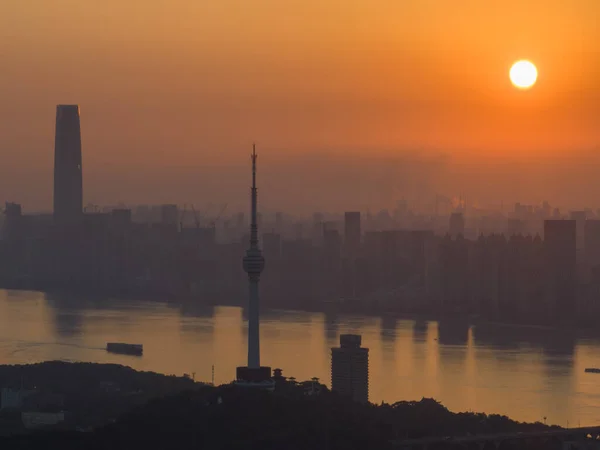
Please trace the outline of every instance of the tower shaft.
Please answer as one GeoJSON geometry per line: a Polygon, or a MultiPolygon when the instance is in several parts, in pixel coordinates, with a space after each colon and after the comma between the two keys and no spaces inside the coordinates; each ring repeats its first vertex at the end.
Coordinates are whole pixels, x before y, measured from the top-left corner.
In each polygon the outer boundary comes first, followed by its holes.
{"type": "Polygon", "coordinates": [[[248,367],[252,369],[256,369],[260,368],[260,354],[259,305],[258,280],[249,280],[249,312],[248,335],[248,367]]]}
{"type": "Polygon", "coordinates": [[[254,145],[251,157],[252,161],[251,213],[250,236],[250,244],[243,261],[244,270],[248,274],[249,284],[249,311],[248,334],[248,368],[252,369],[256,369],[260,368],[260,340],[259,317],[259,285],[260,275],[264,267],[264,259],[258,244],[257,211],[256,165],[257,157],[254,145]]]}

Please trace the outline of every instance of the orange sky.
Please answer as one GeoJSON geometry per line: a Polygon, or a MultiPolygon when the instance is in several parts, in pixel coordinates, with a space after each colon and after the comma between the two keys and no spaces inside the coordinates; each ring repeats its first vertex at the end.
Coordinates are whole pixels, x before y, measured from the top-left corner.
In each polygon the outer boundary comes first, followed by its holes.
{"type": "Polygon", "coordinates": [[[597,0],[344,0],[102,0],[5,0],[0,3],[0,99],[0,194],[39,207],[50,205],[54,110],[56,103],[77,103],[81,105],[84,151],[85,198],[90,201],[150,201],[160,190],[175,202],[196,185],[165,177],[161,188],[144,190],[162,166],[189,168],[209,164],[245,163],[248,144],[257,139],[266,154],[285,162],[290,154],[318,152],[350,155],[366,149],[376,156],[389,157],[408,151],[427,158],[443,153],[455,159],[531,158],[539,162],[541,155],[562,155],[597,148],[600,143],[600,4],[597,0]],[[539,67],[539,83],[530,91],[518,91],[509,84],[508,71],[513,61],[526,57],[539,67]]]}

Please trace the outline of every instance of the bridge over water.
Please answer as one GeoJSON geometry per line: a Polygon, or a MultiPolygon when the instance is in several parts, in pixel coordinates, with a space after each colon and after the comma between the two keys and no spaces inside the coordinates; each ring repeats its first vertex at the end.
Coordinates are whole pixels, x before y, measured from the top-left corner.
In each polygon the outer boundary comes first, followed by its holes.
{"type": "Polygon", "coordinates": [[[394,448],[405,450],[443,450],[447,449],[482,450],[528,449],[537,450],[561,450],[600,449],[600,427],[583,427],[581,428],[555,429],[535,432],[509,433],[441,438],[437,437],[406,440],[397,440],[393,442],[394,448]]]}

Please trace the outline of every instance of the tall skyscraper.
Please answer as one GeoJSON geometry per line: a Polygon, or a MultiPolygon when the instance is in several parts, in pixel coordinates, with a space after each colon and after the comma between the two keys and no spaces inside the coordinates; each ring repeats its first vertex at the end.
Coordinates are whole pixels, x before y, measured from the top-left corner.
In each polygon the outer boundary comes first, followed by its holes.
{"type": "Polygon", "coordinates": [[[544,220],[544,246],[547,283],[548,303],[556,318],[568,321],[577,311],[577,274],[576,251],[576,220],[544,220]]]}
{"type": "Polygon", "coordinates": [[[465,227],[465,221],[464,216],[462,212],[454,212],[450,214],[449,225],[449,232],[450,236],[455,237],[459,235],[464,235],[465,227]]]}
{"type": "Polygon", "coordinates": [[[585,259],[587,264],[593,267],[596,266],[600,266],[600,220],[586,220],[584,228],[584,237],[585,259]]]}
{"type": "Polygon", "coordinates": [[[171,229],[172,231],[176,231],[178,227],[179,223],[179,216],[180,214],[177,205],[173,204],[163,204],[160,208],[160,221],[161,225],[167,229],[171,229]]]}
{"type": "Polygon", "coordinates": [[[509,218],[507,221],[507,236],[511,237],[510,236],[522,234],[526,234],[526,229],[524,220],[515,218],[509,218]]]}
{"type": "Polygon", "coordinates": [[[264,268],[264,259],[258,244],[257,207],[256,168],[257,154],[253,145],[253,152],[251,156],[252,166],[251,209],[250,245],[243,260],[244,271],[248,274],[249,286],[248,353],[248,365],[237,369],[237,383],[241,385],[270,388],[274,386],[271,376],[271,367],[260,366],[259,315],[259,285],[260,275],[264,268]]]}
{"type": "Polygon", "coordinates": [[[584,246],[584,233],[586,218],[586,211],[571,211],[570,216],[570,220],[575,220],[576,224],[576,247],[578,251],[583,250],[584,246]]]}
{"type": "Polygon", "coordinates": [[[356,335],[347,334],[340,336],[340,348],[332,348],[332,361],[331,365],[332,387],[332,391],[336,392],[349,397],[358,402],[364,403],[368,402],[369,379],[368,360],[368,355],[369,349],[361,347],[361,335],[356,335]]]}
{"type": "Polygon", "coordinates": [[[53,201],[54,217],[57,222],[62,224],[76,222],[81,218],[83,205],[82,180],[82,158],[79,105],[58,105],[56,113],[54,179],[54,196],[53,201]]]}
{"type": "Polygon", "coordinates": [[[346,253],[348,257],[355,258],[357,257],[360,250],[361,240],[361,212],[345,212],[344,221],[344,238],[346,253]]]}

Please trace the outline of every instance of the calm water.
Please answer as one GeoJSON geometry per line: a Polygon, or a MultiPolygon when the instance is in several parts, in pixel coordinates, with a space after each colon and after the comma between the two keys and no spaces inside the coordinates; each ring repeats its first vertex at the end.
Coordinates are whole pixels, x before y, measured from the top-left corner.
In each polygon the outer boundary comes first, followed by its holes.
{"type": "MultiPolygon", "coordinates": [[[[284,374],[303,380],[315,376],[330,384],[330,348],[337,345],[340,333],[352,332],[363,335],[363,345],[370,349],[370,399],[375,402],[419,399],[433,396],[454,411],[476,411],[505,414],[517,420],[530,421],[543,420],[564,426],[595,425],[600,424],[600,375],[584,373],[584,367],[600,367],[600,338],[561,331],[521,327],[483,326],[472,327],[454,322],[433,322],[359,316],[342,316],[292,311],[265,311],[262,317],[261,344],[263,363],[284,369],[284,374]]],[[[0,291],[0,364],[26,363],[59,359],[65,360],[120,363],[141,370],[150,370],[170,374],[196,373],[196,379],[211,381],[211,365],[215,365],[215,383],[231,382],[237,365],[243,364],[246,357],[246,328],[245,311],[235,307],[183,307],[150,302],[130,302],[49,296],[41,293],[0,291]],[[144,356],[140,358],[105,353],[104,346],[109,340],[144,344],[144,356]]]]}

